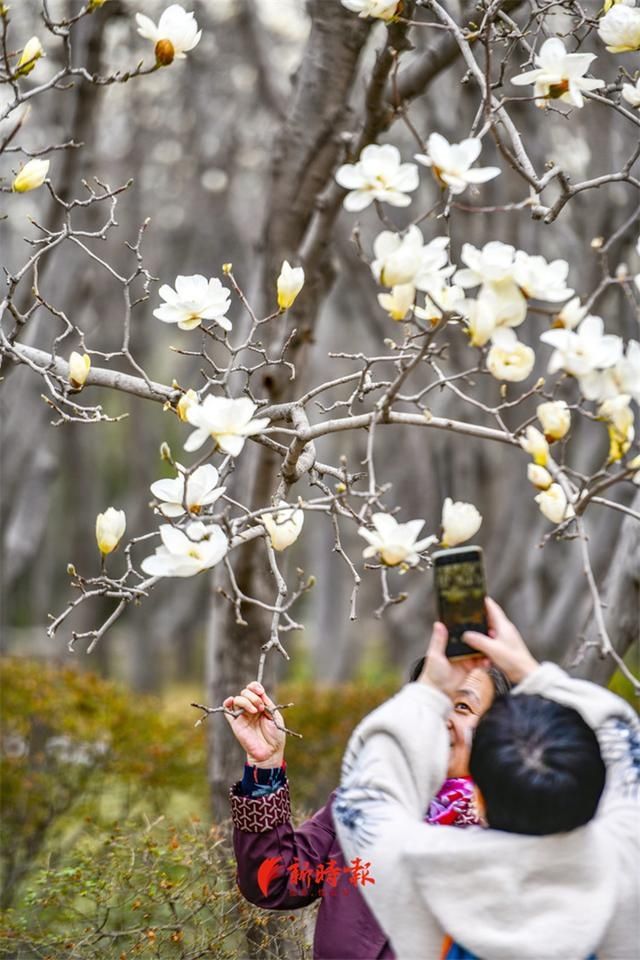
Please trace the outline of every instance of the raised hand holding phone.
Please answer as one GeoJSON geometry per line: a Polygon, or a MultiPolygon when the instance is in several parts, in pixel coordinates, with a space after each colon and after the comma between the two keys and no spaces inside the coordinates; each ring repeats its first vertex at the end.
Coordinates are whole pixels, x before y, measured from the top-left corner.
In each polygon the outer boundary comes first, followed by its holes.
{"type": "Polygon", "coordinates": [[[500,606],[491,598],[487,597],[485,601],[488,624],[488,630],[483,632],[471,630],[464,632],[464,639],[476,652],[487,656],[509,679],[512,683],[517,684],[538,667],[538,663],[528,649],[518,629],[508,618],[500,606]]]}
{"type": "Polygon", "coordinates": [[[466,657],[452,660],[447,655],[447,647],[449,638],[447,628],[443,623],[436,621],[433,626],[432,634],[427,650],[424,666],[417,682],[434,687],[453,699],[463,682],[466,675],[473,670],[479,667],[486,667],[490,666],[490,661],[476,650],[474,657],[466,657]]]}

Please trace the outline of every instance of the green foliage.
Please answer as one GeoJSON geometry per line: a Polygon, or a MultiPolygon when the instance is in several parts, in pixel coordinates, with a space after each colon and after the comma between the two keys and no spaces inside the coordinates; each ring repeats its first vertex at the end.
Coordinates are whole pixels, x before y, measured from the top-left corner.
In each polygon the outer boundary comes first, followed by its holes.
{"type": "Polygon", "coordinates": [[[26,887],[19,910],[6,912],[0,934],[0,956],[30,960],[35,957],[106,960],[142,957],[188,960],[203,957],[227,960],[246,955],[248,938],[264,957],[277,956],[276,941],[289,941],[294,957],[310,957],[300,914],[279,914],[258,910],[243,900],[235,884],[235,860],[226,828],[206,830],[196,818],[181,827],[162,819],[149,825],[139,822],[115,823],[107,833],[92,824],[85,826],[72,854],[62,867],[41,870],[26,887]]]}
{"type": "MultiPolygon", "coordinates": [[[[0,662],[0,699],[4,717],[0,762],[0,848],[5,910],[0,932],[0,956],[16,958],[122,958],[151,956],[164,958],[227,957],[247,956],[247,942],[256,956],[277,956],[275,941],[290,940],[292,957],[310,957],[301,914],[281,916],[252,907],[241,898],[235,884],[235,866],[228,822],[209,832],[197,818],[206,818],[205,725],[195,729],[188,691],[175,692],[170,707],[89,674],[32,661],[7,658],[0,662]]],[[[362,682],[338,688],[318,688],[309,681],[284,685],[275,693],[279,701],[296,703],[287,713],[287,724],[305,738],[288,737],[287,760],[298,820],[324,803],[339,781],[340,761],[349,736],[360,719],[399,688],[396,679],[378,683],[362,682]]],[[[238,777],[242,769],[242,753],[238,747],[238,777]]]]}
{"type": "Polygon", "coordinates": [[[17,886],[45,844],[55,855],[69,843],[69,825],[86,815],[101,816],[103,806],[111,807],[110,815],[127,816],[144,797],[145,809],[159,812],[171,791],[188,790],[197,802],[196,807],[203,810],[205,795],[202,735],[195,735],[191,716],[176,717],[162,712],[156,700],[138,697],[91,674],[8,657],[0,662],[0,699],[3,711],[2,754],[0,758],[0,862],[2,869],[3,907],[11,901],[17,886]]]}

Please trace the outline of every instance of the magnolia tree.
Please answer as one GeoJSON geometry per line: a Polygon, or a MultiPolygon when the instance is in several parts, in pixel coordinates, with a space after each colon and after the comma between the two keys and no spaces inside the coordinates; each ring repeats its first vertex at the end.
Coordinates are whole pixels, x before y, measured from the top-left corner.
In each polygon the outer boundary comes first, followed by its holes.
{"type": "MultiPolygon", "coordinates": [[[[635,406],[640,402],[640,344],[636,338],[640,282],[638,171],[640,9],[628,0],[591,13],[578,3],[492,0],[463,4],[402,0],[312,0],[311,30],[276,143],[263,256],[254,264],[212,264],[209,272],[177,275],[168,260],[157,283],[144,261],[145,220],[126,245],[127,263],[112,238],[117,212],[137,186],[80,179],[72,197],[57,191],[56,155],[80,147],[74,141],[27,148],[22,142],[44,98],[73,85],[153,84],[158,71],[173,70],[180,85],[180,60],[197,56],[202,32],[195,13],[171,4],[156,22],[131,8],[124,9],[141,51],[128,70],[95,74],[74,61],[74,36],[85,20],[109,14],[103,0],[91,0],[61,17],[43,0],[37,36],[17,35],[8,5],[1,5],[3,109],[0,148],[6,211],[10,213],[30,191],[46,191],[56,215],[46,224],[36,219],[20,267],[8,269],[1,305],[0,349],[5,370],[24,364],[37,380],[58,429],[104,428],[106,402],[88,403],[86,388],[132,395],[160,405],[156,434],[168,477],[149,467],[151,506],[146,533],[127,538],[127,519],[120,505],[105,503],[95,528],[100,563],[92,571],[69,565],[70,598],[51,614],[49,636],[66,635],[71,649],[91,652],[129,607],[150,602],[160,583],[178,592],[183,579],[206,573],[212,582],[208,659],[209,704],[198,704],[200,723],[251,678],[265,679],[274,656],[288,658],[288,634],[299,629],[295,605],[314,584],[313,571],[287,570],[286,551],[304,535],[310,513],[330,529],[330,546],[351,585],[346,617],[359,618],[363,578],[379,581],[378,617],[419,589],[433,549],[474,539],[484,521],[478,507],[446,490],[435,526],[408,511],[394,491],[395,467],[387,455],[394,429],[406,443],[442,431],[455,443],[513,447],[521,465],[511,481],[522,509],[533,502],[547,523],[542,542],[571,541],[581,560],[580,595],[589,596],[591,615],[577,647],[570,650],[573,665],[605,660],[640,688],[623,657],[638,633],[639,509],[640,456],[634,433],[635,406]],[[336,223],[348,224],[353,250],[375,296],[370,324],[379,343],[375,350],[330,350],[330,376],[317,376],[306,360],[318,312],[332,285],[336,223]],[[70,247],[107,274],[122,292],[122,333],[120,349],[107,351],[41,289],[40,277],[52,260],[62,270],[70,247]],[[561,162],[548,161],[538,146],[552,118],[579,129],[583,111],[600,111],[629,149],[622,164],[576,181],[561,162]],[[196,359],[199,375],[191,383],[156,381],[131,350],[131,324],[172,325],[183,333],[175,353],[196,359]],[[452,140],[414,116],[434,79],[453,63],[461,63],[461,80],[472,92],[474,115],[452,140]],[[559,258],[546,256],[546,228],[595,195],[623,190],[608,236],[584,236],[559,258]],[[605,604],[587,526],[593,509],[626,516],[605,604]],[[112,602],[110,615],[87,631],[73,628],[78,608],[99,598],[112,602]],[[341,456],[326,438],[365,434],[364,460],[341,456]],[[606,307],[620,293],[634,319],[623,337],[606,307]],[[513,217],[531,223],[527,249],[503,241],[513,217]],[[179,451],[164,441],[162,416],[177,418],[182,432],[179,451]],[[577,288],[573,278],[588,252],[596,258],[589,284],[577,288]],[[61,67],[41,80],[38,73],[55,44],[61,67]],[[577,437],[599,453],[586,471],[577,437]],[[459,416],[442,415],[442,397],[454,398],[459,416]],[[624,624],[611,618],[618,601],[624,609],[624,624]],[[236,278],[255,274],[246,289],[236,278]]],[[[214,809],[222,814],[235,759],[224,750],[228,725],[209,722],[214,809]]]]}

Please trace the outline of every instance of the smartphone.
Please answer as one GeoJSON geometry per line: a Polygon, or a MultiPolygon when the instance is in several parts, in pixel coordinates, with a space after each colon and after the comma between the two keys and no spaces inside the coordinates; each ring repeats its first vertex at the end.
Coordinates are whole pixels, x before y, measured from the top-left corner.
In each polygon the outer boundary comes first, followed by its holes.
{"type": "Polygon", "coordinates": [[[449,637],[446,653],[450,659],[458,659],[471,656],[477,657],[484,656],[463,642],[461,636],[468,629],[487,634],[488,630],[485,607],[486,585],[484,570],[482,548],[475,546],[438,550],[432,554],[438,603],[439,619],[448,627],[449,637]]]}

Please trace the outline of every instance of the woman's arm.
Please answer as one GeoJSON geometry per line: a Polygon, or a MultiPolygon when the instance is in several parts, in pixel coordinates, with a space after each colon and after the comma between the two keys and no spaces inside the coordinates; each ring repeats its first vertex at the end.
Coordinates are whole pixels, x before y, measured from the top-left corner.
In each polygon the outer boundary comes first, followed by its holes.
{"type": "MultiPolygon", "coordinates": [[[[308,905],[319,897],[322,884],[323,867],[327,867],[332,854],[336,859],[337,842],[331,814],[332,793],[326,805],[295,830],[292,824],[288,781],[266,796],[254,798],[237,795],[237,783],[230,793],[234,826],[233,841],[237,864],[237,883],[244,897],[255,905],[270,909],[295,909],[308,905]]],[[[340,869],[343,861],[339,858],[340,869]]]]}
{"type": "Polygon", "coordinates": [[[230,711],[243,710],[237,717],[225,714],[236,738],[247,753],[245,777],[231,788],[230,797],[234,834],[233,838],[237,864],[237,883],[244,897],[256,905],[272,909],[295,909],[313,902],[320,894],[323,872],[332,854],[336,855],[337,845],[331,813],[330,802],[296,830],[291,821],[291,803],[283,759],[286,734],[279,728],[284,726],[282,717],[260,683],[252,682],[237,697],[228,697],[223,704],[230,711]]]}

